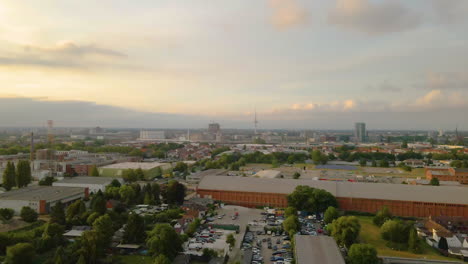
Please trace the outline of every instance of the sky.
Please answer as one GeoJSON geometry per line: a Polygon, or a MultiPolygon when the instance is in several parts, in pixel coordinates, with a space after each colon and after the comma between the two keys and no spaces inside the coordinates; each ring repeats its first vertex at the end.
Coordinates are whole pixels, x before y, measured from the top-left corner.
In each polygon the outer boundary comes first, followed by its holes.
{"type": "Polygon", "coordinates": [[[228,128],[253,128],[253,114],[257,112],[260,128],[323,129],[351,129],[354,122],[366,122],[370,129],[459,129],[468,130],[468,18],[468,0],[238,0],[234,1],[214,0],[79,0],[1,0],[0,5],[0,112],[0,126],[45,126],[46,120],[53,119],[57,126],[85,126],[167,128],[206,127],[208,122],[215,121],[228,128]]]}

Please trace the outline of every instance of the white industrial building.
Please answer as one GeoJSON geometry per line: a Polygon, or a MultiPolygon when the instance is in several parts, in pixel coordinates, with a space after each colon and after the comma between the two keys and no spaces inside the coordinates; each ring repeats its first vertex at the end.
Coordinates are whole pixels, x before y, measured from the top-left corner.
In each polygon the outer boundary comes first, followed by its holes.
{"type": "Polygon", "coordinates": [[[53,206],[59,201],[66,205],[67,205],[77,200],[88,196],[89,193],[87,188],[58,187],[54,186],[38,186],[36,185],[6,192],[0,194],[0,208],[10,208],[14,210],[15,214],[19,214],[23,206],[27,206],[30,207],[40,214],[48,214],[52,206],[53,206]]]}
{"type": "Polygon", "coordinates": [[[153,131],[141,130],[139,140],[157,140],[166,139],[166,136],[165,131],[153,131]]]}
{"type": "Polygon", "coordinates": [[[105,191],[105,187],[110,184],[114,180],[118,180],[121,184],[124,182],[122,178],[104,177],[82,176],[78,176],[76,177],[67,177],[53,183],[53,186],[68,187],[73,187],[88,188],[90,193],[97,193],[100,189],[103,193],[105,191]]]}

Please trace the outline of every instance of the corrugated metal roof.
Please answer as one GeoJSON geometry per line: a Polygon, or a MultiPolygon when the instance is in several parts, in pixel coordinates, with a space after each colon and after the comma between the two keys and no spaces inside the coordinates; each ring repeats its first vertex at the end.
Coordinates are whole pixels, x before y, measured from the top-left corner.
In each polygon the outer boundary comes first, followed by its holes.
{"type": "Polygon", "coordinates": [[[84,188],[74,187],[67,187],[45,186],[28,186],[20,189],[7,192],[0,194],[0,200],[13,200],[36,201],[43,200],[50,201],[54,201],[63,199],[77,195],[82,194],[84,195],[84,188]]]}
{"type": "Polygon", "coordinates": [[[298,185],[306,185],[315,188],[323,189],[331,193],[337,197],[343,197],[373,199],[424,202],[458,204],[468,205],[468,187],[444,186],[431,186],[413,185],[395,184],[373,183],[336,182],[328,181],[304,180],[282,179],[266,179],[246,177],[228,176],[205,176],[198,185],[198,189],[212,190],[272,193],[291,194],[298,185]]]}
{"type": "Polygon", "coordinates": [[[332,237],[326,236],[314,236],[296,235],[295,237],[296,264],[345,264],[344,259],[335,241],[332,237]]]}

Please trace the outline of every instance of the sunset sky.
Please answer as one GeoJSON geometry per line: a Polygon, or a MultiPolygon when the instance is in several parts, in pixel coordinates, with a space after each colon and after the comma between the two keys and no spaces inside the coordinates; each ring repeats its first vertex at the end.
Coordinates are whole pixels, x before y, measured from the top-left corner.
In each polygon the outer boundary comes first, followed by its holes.
{"type": "Polygon", "coordinates": [[[48,118],[64,126],[153,127],[205,127],[209,120],[220,122],[223,127],[251,127],[253,111],[257,109],[262,128],[351,128],[354,122],[365,121],[370,128],[439,129],[452,129],[456,126],[468,131],[468,1],[464,0],[240,0],[136,0],[1,0],[0,8],[0,126],[41,126],[48,118]]]}

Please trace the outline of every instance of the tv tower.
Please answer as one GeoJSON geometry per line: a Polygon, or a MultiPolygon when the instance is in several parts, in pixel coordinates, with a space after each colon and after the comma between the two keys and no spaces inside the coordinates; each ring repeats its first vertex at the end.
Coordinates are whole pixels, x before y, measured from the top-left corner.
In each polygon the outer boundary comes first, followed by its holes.
{"type": "Polygon", "coordinates": [[[256,136],[257,132],[257,124],[259,123],[257,119],[257,113],[255,108],[254,115],[254,133],[256,136]]]}

